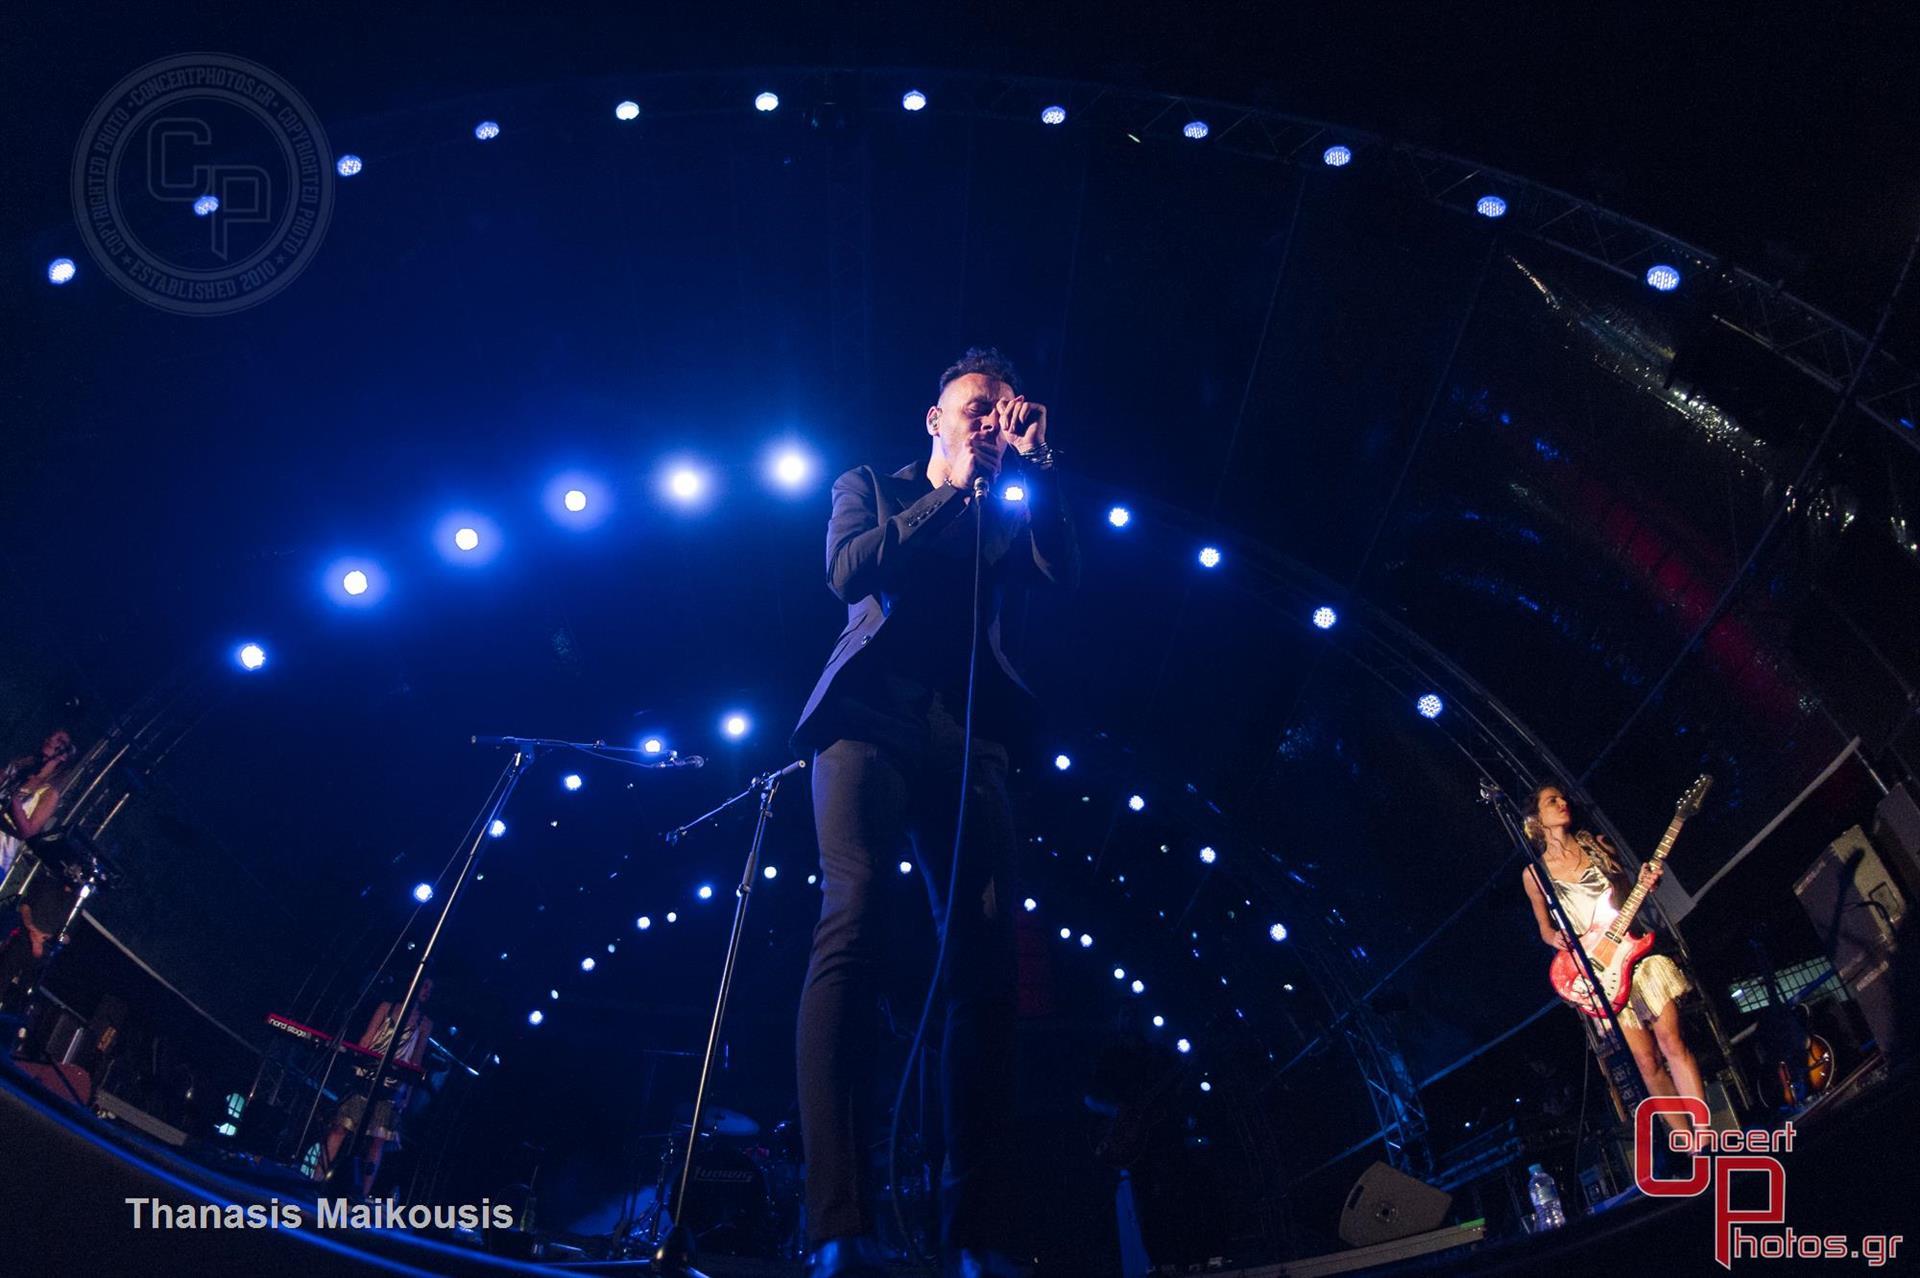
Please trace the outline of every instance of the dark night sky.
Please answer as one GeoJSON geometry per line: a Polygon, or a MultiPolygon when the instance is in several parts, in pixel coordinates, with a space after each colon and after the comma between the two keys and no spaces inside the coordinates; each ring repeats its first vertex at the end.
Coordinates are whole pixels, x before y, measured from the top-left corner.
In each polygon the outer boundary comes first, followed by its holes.
{"type": "MultiPolygon", "coordinates": [[[[1239,101],[1365,128],[1455,152],[1588,197],[1736,260],[1861,328],[1870,327],[1920,205],[1912,67],[1920,48],[1920,13],[1893,0],[1824,8],[1626,3],[1570,8],[1508,1],[1457,6],[1366,2],[1316,6],[1266,3],[683,6],[659,4],[530,6],[489,2],[403,6],[312,3],[37,6],[10,14],[4,140],[12,173],[8,216],[58,217],[63,191],[36,181],[104,87],[141,60],[196,47],[242,52],[294,79],[325,114],[356,114],[509,84],[635,70],[827,64],[1007,69],[1239,101]]],[[[1911,318],[1895,349],[1913,352],[1911,318]]]]}

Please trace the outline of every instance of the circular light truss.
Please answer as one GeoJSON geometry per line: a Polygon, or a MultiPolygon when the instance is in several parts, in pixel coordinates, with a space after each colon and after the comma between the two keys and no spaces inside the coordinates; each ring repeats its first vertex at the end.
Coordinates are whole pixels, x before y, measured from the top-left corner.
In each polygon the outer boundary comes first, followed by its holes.
{"type": "Polygon", "coordinates": [[[777,84],[781,116],[804,128],[900,115],[904,93],[925,101],[924,115],[997,120],[1029,128],[1040,123],[1042,109],[1060,108],[1060,123],[1044,132],[1056,140],[1103,135],[1191,146],[1190,125],[1204,119],[1209,150],[1294,166],[1327,180],[1370,182],[1485,224],[1484,197],[1495,190],[1503,202],[1500,233],[1528,237],[1646,287],[1649,271],[1681,281],[1673,292],[1830,390],[1840,393],[1858,377],[1854,406],[1920,453],[1920,377],[1848,325],[1698,246],[1596,204],[1518,175],[1364,130],[1243,104],[1080,81],[919,68],[816,67],[657,73],[480,93],[421,112],[342,123],[343,135],[360,138],[384,132],[382,155],[438,145],[447,129],[471,130],[476,113],[497,111],[503,96],[516,97],[514,119],[569,128],[584,95],[605,105],[644,99],[649,128],[696,118],[755,117],[754,98],[777,84]]]}

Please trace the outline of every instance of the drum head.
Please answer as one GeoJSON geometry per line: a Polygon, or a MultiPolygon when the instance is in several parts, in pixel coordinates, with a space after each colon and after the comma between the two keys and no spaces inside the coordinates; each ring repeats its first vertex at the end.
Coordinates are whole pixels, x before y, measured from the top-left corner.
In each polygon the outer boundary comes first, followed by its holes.
{"type": "Polygon", "coordinates": [[[776,1225],[764,1175],[754,1161],[740,1150],[703,1143],[695,1152],[685,1211],[678,1199],[678,1177],[670,1183],[668,1204],[671,1217],[690,1231],[699,1249],[724,1254],[748,1256],[771,1256],[776,1242],[776,1225]]]}

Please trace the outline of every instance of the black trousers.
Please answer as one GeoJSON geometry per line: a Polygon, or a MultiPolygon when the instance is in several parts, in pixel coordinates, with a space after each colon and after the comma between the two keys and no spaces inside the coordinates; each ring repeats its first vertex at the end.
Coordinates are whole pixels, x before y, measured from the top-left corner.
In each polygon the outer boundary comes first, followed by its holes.
{"type": "MultiPolygon", "coordinates": [[[[923,872],[937,925],[945,905],[960,787],[962,727],[936,699],[914,734],[888,732],[889,745],[843,737],[816,753],[811,781],[823,880],[823,903],[798,1011],[798,1073],[810,1243],[874,1232],[867,1191],[868,1105],[873,1082],[878,974],[890,959],[884,889],[909,843],[923,872]]],[[[945,1011],[940,1083],[946,1158],[942,1173],[942,1240],[949,1247],[999,1247],[1007,1203],[1013,1076],[1014,970],[1011,919],[1005,898],[1015,839],[1006,788],[1008,749],[975,736],[963,846],[943,984],[945,1011]]]]}

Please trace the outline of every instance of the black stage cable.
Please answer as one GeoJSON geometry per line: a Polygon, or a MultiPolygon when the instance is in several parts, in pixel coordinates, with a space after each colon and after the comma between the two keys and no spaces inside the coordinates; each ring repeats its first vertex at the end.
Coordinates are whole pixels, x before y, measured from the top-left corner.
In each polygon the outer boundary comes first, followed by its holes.
{"type": "MultiPolygon", "coordinates": [[[[900,1117],[916,1061],[923,1048],[925,1030],[940,987],[959,878],[970,775],[971,749],[979,648],[981,584],[983,573],[983,534],[986,496],[984,486],[977,486],[973,497],[975,545],[966,707],[964,722],[960,795],[950,869],[940,923],[936,960],[910,1050],[902,1068],[889,1128],[888,1149],[889,1201],[901,1239],[918,1260],[924,1260],[908,1229],[900,1203],[897,1160],[900,1117]]],[[[922,1158],[926,1152],[923,1138],[922,1158]]]]}

